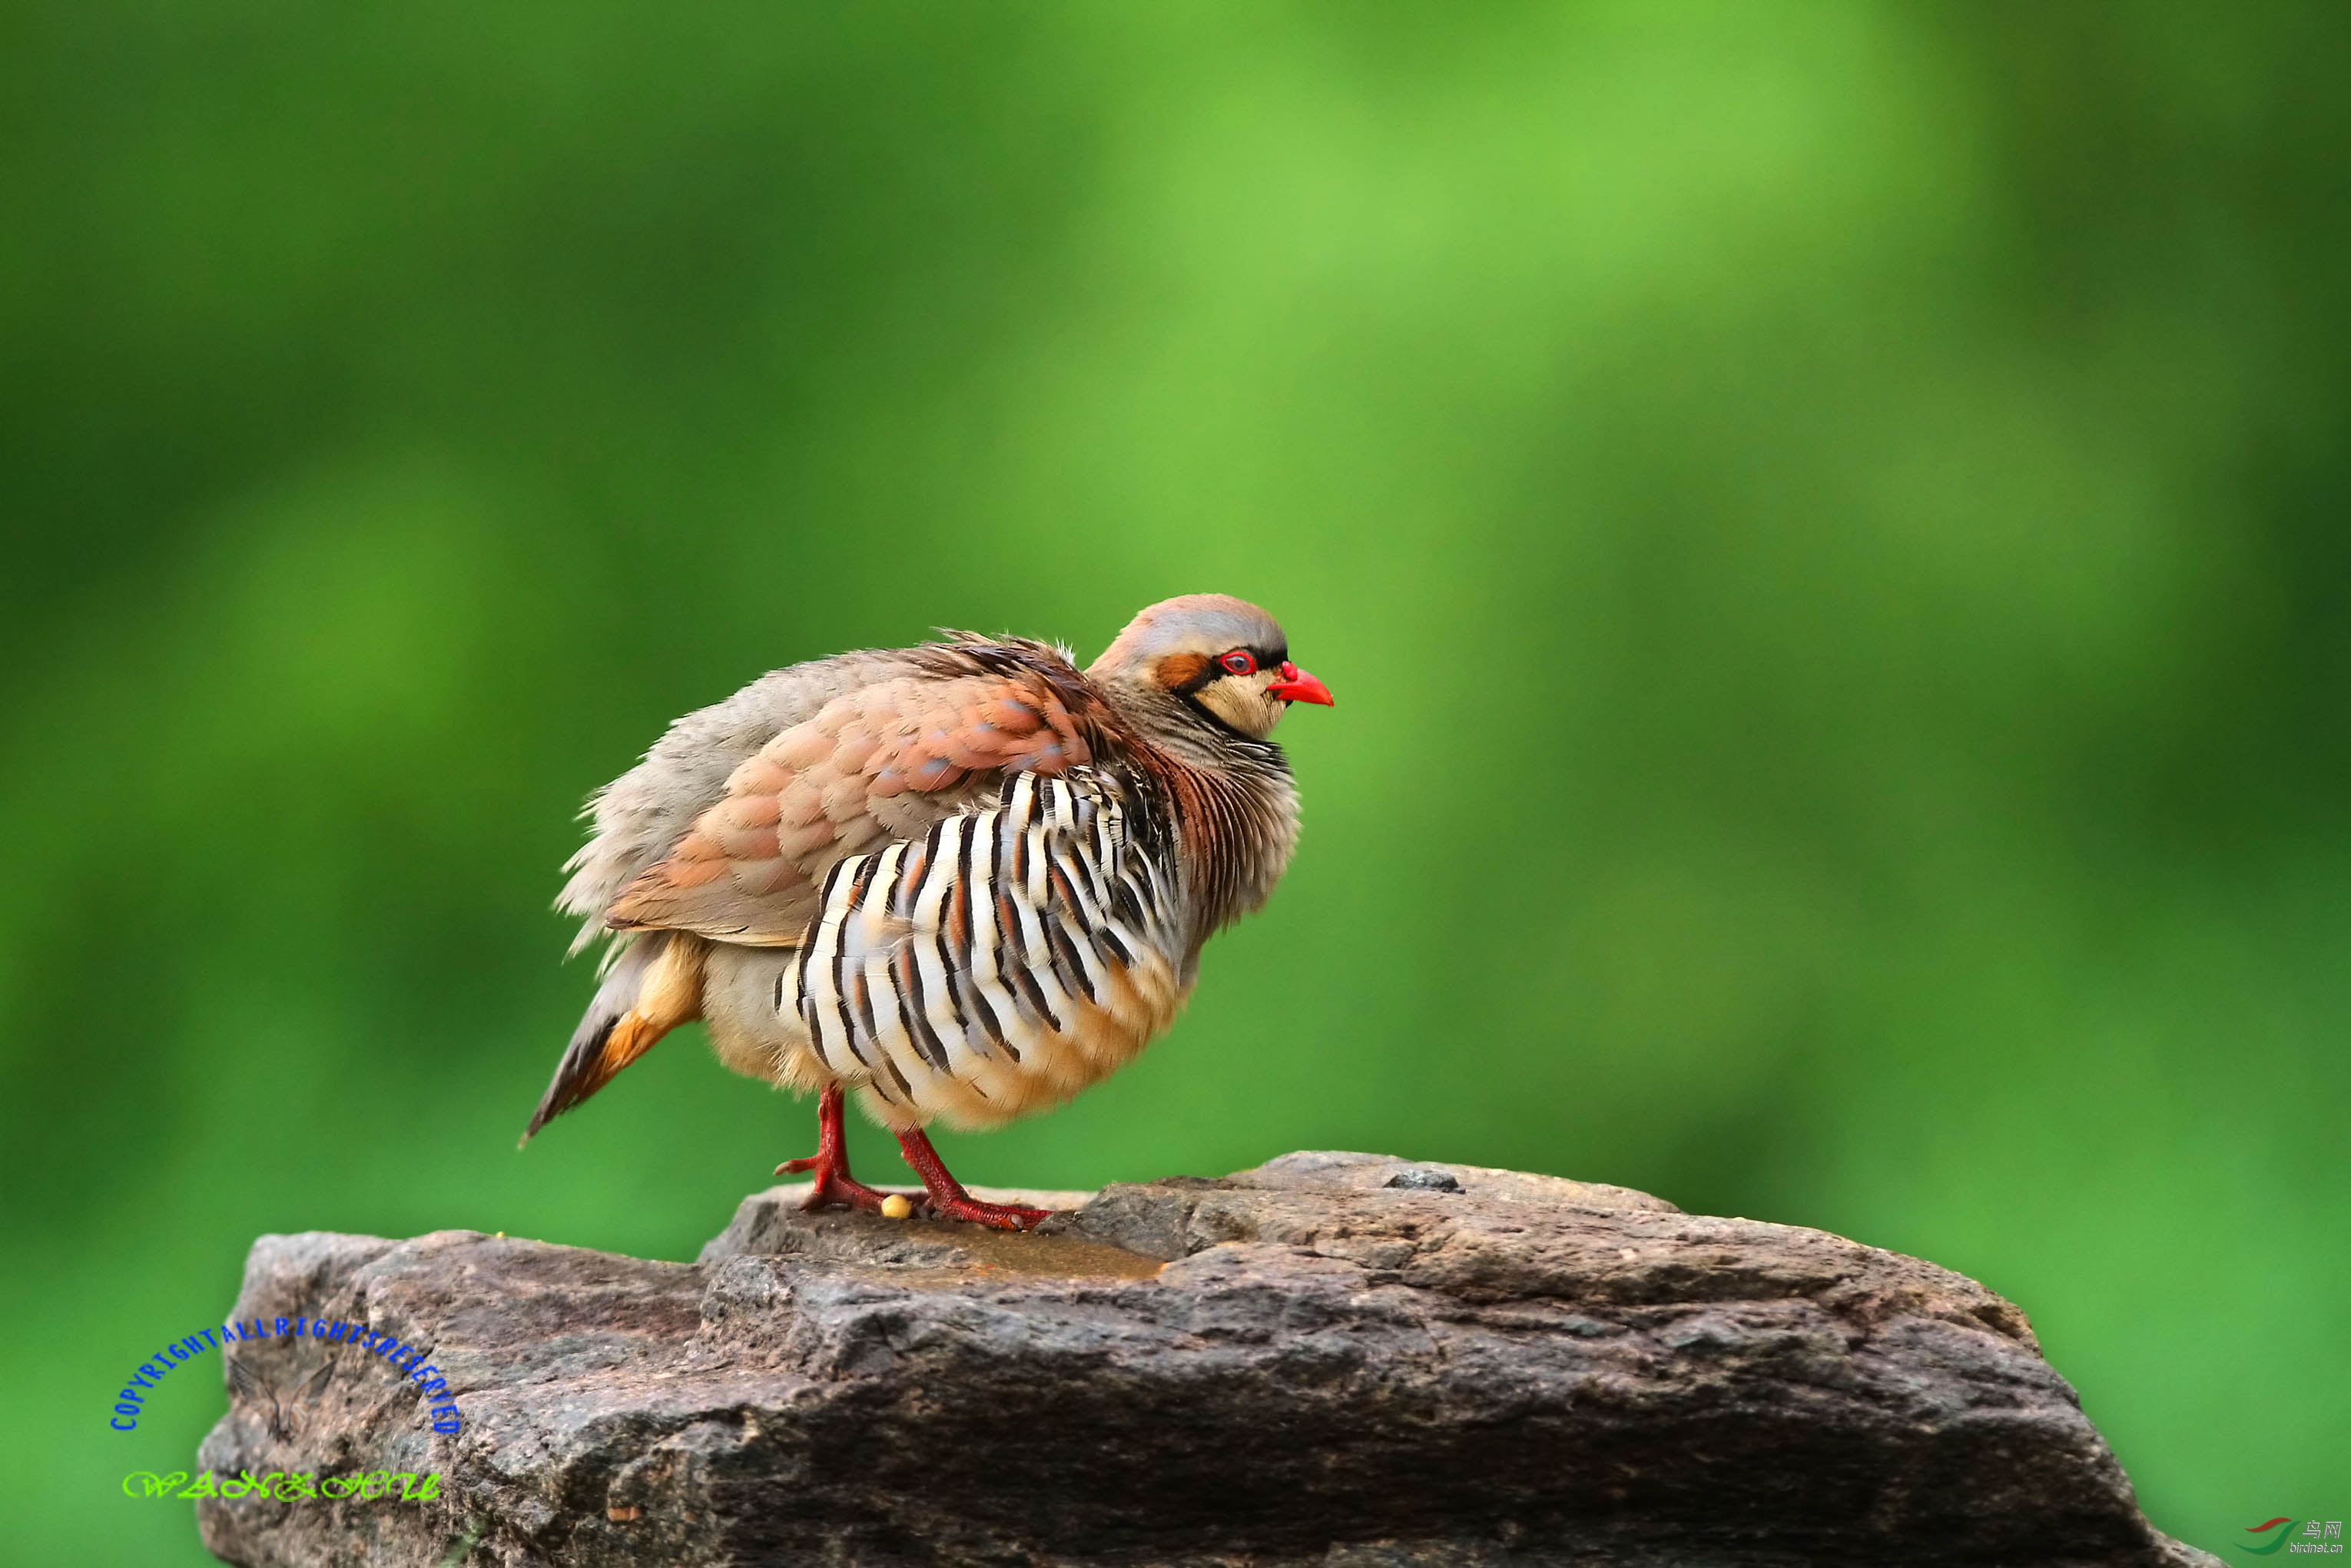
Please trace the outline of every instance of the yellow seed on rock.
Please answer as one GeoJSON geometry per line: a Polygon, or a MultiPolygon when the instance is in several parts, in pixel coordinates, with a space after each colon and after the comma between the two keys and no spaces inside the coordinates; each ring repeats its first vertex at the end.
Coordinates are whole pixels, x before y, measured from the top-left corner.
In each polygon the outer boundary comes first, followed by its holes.
{"type": "Polygon", "coordinates": [[[880,1206],[880,1213],[886,1218],[893,1219],[904,1219],[912,1215],[912,1204],[904,1195],[891,1194],[883,1198],[880,1206]]]}

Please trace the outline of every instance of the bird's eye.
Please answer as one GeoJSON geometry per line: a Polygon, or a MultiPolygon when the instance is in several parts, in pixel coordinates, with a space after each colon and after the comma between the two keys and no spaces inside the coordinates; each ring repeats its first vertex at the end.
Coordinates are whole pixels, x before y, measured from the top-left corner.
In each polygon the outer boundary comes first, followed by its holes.
{"type": "Polygon", "coordinates": [[[1225,671],[1236,675],[1245,675],[1254,673],[1258,669],[1253,656],[1246,651],[1235,650],[1221,656],[1217,662],[1225,671]]]}

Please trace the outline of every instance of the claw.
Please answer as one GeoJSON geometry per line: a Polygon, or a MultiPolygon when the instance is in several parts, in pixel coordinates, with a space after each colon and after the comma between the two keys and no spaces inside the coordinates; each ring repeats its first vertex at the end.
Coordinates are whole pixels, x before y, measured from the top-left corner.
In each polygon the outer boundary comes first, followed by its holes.
{"type": "Polygon", "coordinates": [[[848,1177],[836,1175],[815,1182],[809,1197],[801,1206],[804,1211],[813,1212],[829,1207],[842,1206],[865,1211],[879,1211],[884,1200],[893,1195],[872,1188],[848,1177]]]}
{"type": "Polygon", "coordinates": [[[1033,1228],[1054,1211],[1023,1206],[991,1204],[970,1198],[967,1195],[960,1198],[930,1199],[925,1207],[935,1218],[976,1223],[1008,1231],[1023,1231],[1033,1228]]]}

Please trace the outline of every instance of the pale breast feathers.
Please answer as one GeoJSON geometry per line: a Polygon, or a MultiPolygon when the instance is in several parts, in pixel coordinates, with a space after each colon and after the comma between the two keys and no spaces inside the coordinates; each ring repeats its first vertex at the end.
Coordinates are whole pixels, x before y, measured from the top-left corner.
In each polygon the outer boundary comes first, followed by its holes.
{"type": "MultiPolygon", "coordinates": [[[[622,886],[603,914],[611,929],[674,928],[739,945],[784,946],[799,943],[819,909],[821,883],[844,858],[921,837],[941,820],[977,810],[998,794],[1007,773],[1058,774],[1093,758],[1080,716],[1073,716],[1064,684],[1016,667],[967,674],[898,672],[835,695],[813,715],[782,730],[734,769],[716,801],[703,810],[664,858],[622,886]]],[[[967,655],[941,649],[941,662],[967,655]]]]}

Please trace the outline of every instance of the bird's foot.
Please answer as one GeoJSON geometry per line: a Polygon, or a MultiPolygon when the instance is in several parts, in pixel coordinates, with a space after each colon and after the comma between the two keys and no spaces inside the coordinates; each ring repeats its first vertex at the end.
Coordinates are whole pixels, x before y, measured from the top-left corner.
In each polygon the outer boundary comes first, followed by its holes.
{"type": "Polygon", "coordinates": [[[849,1176],[844,1164],[822,1155],[789,1160],[775,1167],[775,1175],[814,1173],[811,1191],[802,1206],[805,1211],[814,1211],[831,1207],[842,1207],[869,1211],[879,1211],[885,1200],[893,1195],[869,1186],[849,1176]]]}
{"type": "Polygon", "coordinates": [[[1021,1231],[1033,1228],[1054,1211],[1021,1206],[987,1203],[974,1198],[946,1169],[921,1128],[907,1128],[896,1132],[905,1160],[923,1179],[926,1194],[925,1207],[934,1218],[982,1224],[998,1229],[1021,1231]]]}
{"type": "Polygon", "coordinates": [[[977,1223],[1003,1230],[1022,1231],[1033,1228],[1055,1211],[1022,1206],[987,1203],[971,1197],[967,1192],[946,1197],[931,1194],[925,1201],[925,1208],[935,1218],[977,1223]]]}
{"type": "Polygon", "coordinates": [[[819,1149],[816,1155],[789,1160],[776,1166],[774,1175],[813,1174],[812,1192],[801,1207],[808,1212],[832,1207],[886,1212],[883,1206],[894,1197],[901,1206],[893,1218],[904,1217],[912,1201],[907,1195],[887,1193],[857,1181],[850,1174],[845,1137],[842,1091],[836,1085],[823,1089],[819,1103],[819,1149]]]}

